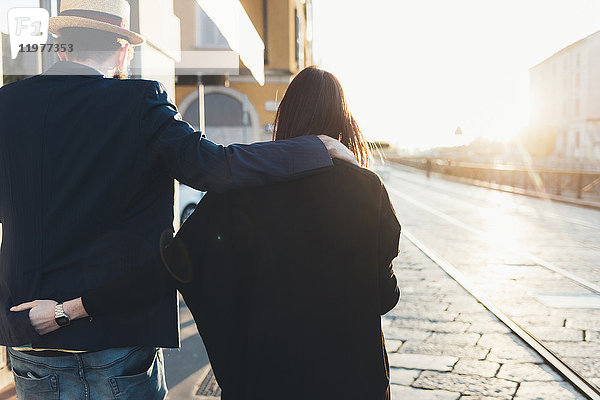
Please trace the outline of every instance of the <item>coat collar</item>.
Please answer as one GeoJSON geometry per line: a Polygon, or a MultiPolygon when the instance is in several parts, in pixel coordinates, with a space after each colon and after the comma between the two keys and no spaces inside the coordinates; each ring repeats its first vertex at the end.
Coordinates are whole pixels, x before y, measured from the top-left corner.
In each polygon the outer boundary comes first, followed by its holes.
{"type": "Polygon", "coordinates": [[[94,68],[89,66],[84,65],[79,63],[67,61],[59,61],[47,70],[43,75],[76,76],[82,76],[92,78],[103,78],[104,76],[101,72],[94,68]]]}

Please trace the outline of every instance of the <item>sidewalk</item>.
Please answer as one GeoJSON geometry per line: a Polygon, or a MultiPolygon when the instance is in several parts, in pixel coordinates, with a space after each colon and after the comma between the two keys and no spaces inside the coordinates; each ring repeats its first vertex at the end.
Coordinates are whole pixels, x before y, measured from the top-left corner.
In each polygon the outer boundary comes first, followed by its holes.
{"type": "Polygon", "coordinates": [[[537,354],[531,350],[450,277],[404,237],[401,247],[401,252],[395,263],[395,269],[402,292],[402,297],[397,306],[382,319],[391,369],[392,399],[430,400],[483,399],[552,399],[584,399],[547,366],[537,354]]]}
{"type": "MultiPolygon", "coordinates": [[[[391,370],[392,400],[447,400],[512,399],[519,400],[536,399],[559,400],[584,399],[547,366],[539,356],[531,350],[451,278],[404,237],[401,247],[401,252],[395,263],[395,269],[402,292],[401,301],[382,320],[391,370]]],[[[181,303],[182,350],[165,350],[167,378],[170,390],[168,400],[218,400],[218,396],[199,396],[202,391],[201,383],[207,384],[208,359],[188,309],[181,303]]],[[[15,400],[14,395],[0,392],[0,400],[15,400]]]]}
{"type": "Polygon", "coordinates": [[[0,400],[16,400],[16,393],[14,385],[14,383],[12,383],[0,390],[0,400]]]}

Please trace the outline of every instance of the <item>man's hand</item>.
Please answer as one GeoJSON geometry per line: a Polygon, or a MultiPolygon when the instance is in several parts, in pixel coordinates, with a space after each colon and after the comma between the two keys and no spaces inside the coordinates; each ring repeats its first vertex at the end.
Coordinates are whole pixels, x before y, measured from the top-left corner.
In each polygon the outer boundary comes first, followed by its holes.
{"type": "Polygon", "coordinates": [[[358,163],[352,152],[345,146],[342,143],[335,139],[325,135],[318,135],[318,138],[323,142],[327,149],[331,157],[334,158],[351,163],[358,166],[358,163]]]}
{"type": "Polygon", "coordinates": [[[39,335],[44,335],[60,328],[60,327],[55,320],[55,309],[58,302],[51,300],[36,300],[31,302],[21,304],[10,309],[10,311],[16,312],[28,310],[29,308],[29,317],[33,327],[39,335]]]}

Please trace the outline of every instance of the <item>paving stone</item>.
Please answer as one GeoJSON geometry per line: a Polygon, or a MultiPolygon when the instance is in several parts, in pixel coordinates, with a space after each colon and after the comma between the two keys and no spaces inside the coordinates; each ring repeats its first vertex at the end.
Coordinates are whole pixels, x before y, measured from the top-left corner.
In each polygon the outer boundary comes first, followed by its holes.
{"type": "Polygon", "coordinates": [[[562,400],[585,399],[584,397],[573,390],[569,385],[564,382],[525,382],[521,383],[514,399],[517,400],[530,400],[534,399],[545,400],[551,399],[552,400],[562,400]]]}
{"type": "Polygon", "coordinates": [[[430,312],[432,311],[437,312],[441,312],[446,310],[449,306],[449,302],[438,301],[436,300],[430,299],[426,301],[422,300],[416,301],[409,301],[408,299],[402,298],[398,303],[395,308],[400,311],[408,310],[413,311],[430,312]]]}
{"type": "Polygon", "coordinates": [[[600,358],[596,357],[592,358],[587,357],[579,358],[574,358],[564,357],[563,361],[573,368],[585,377],[589,379],[600,378],[600,358]]]}
{"type": "Polygon", "coordinates": [[[599,331],[587,330],[585,332],[585,340],[591,342],[600,342],[600,333],[599,331]]]}
{"type": "Polygon", "coordinates": [[[391,399],[394,400],[456,400],[460,397],[460,393],[438,390],[426,390],[403,386],[395,385],[391,385],[391,399]]]}
{"type": "Polygon", "coordinates": [[[403,343],[401,340],[397,340],[389,339],[385,338],[385,344],[387,352],[391,353],[397,351],[403,343]]]}
{"type": "Polygon", "coordinates": [[[440,389],[454,392],[458,392],[467,395],[472,395],[498,397],[511,400],[517,389],[517,383],[506,380],[495,378],[478,377],[467,375],[463,375],[452,373],[442,373],[435,371],[424,371],[412,385],[415,387],[430,389],[440,389]]]}
{"type": "Polygon", "coordinates": [[[424,340],[431,335],[430,331],[398,327],[393,325],[388,327],[384,328],[384,336],[386,339],[393,339],[405,341],[408,340],[424,340]]]}
{"type": "Polygon", "coordinates": [[[480,359],[485,359],[488,354],[489,349],[479,346],[462,346],[439,343],[430,343],[415,341],[406,341],[398,351],[402,353],[420,354],[441,355],[454,356],[463,358],[480,359]]]}
{"type": "MultiPolygon", "coordinates": [[[[542,326],[546,327],[550,326],[557,327],[561,327],[565,326],[565,318],[561,316],[553,315],[552,316],[546,315],[526,315],[524,316],[511,316],[515,322],[521,325],[529,328],[533,326],[542,326]]],[[[566,327],[573,328],[571,325],[566,327]]]]}
{"type": "Polygon", "coordinates": [[[475,300],[472,302],[452,302],[448,307],[447,311],[464,313],[487,312],[486,308],[475,300]]]}
{"type": "Polygon", "coordinates": [[[562,381],[563,379],[557,374],[546,364],[520,363],[508,363],[503,365],[498,372],[497,377],[518,382],[529,381],[562,381]]]}
{"type": "Polygon", "coordinates": [[[488,311],[484,311],[480,312],[462,312],[457,316],[456,320],[458,321],[475,322],[473,321],[484,322],[499,322],[499,320],[492,314],[488,311]]]}
{"type": "Polygon", "coordinates": [[[501,346],[492,348],[486,358],[489,361],[504,363],[516,362],[517,363],[542,363],[543,359],[538,354],[532,350],[518,345],[512,345],[510,346],[501,346]]]}
{"type": "Polygon", "coordinates": [[[455,321],[451,322],[438,322],[421,319],[397,319],[394,321],[394,325],[399,327],[408,328],[418,329],[426,331],[431,331],[453,333],[462,333],[466,331],[470,324],[466,322],[459,322],[455,321]]]}
{"type": "Polygon", "coordinates": [[[569,328],[578,329],[591,330],[600,331],[600,318],[595,318],[589,317],[591,318],[567,318],[565,327],[569,328]]]}
{"type": "Polygon", "coordinates": [[[475,333],[462,333],[458,334],[452,333],[443,333],[435,332],[430,335],[426,340],[426,342],[436,343],[440,343],[456,345],[463,346],[474,346],[480,338],[480,335],[475,333]]]}
{"type": "Polygon", "coordinates": [[[488,400],[503,399],[500,397],[482,396],[466,395],[462,395],[459,400],[488,400]]]}
{"type": "Polygon", "coordinates": [[[452,372],[460,374],[475,375],[486,377],[492,377],[496,375],[496,373],[500,367],[500,364],[495,362],[485,361],[466,359],[460,359],[454,367],[452,372]]]}
{"type": "Polygon", "coordinates": [[[445,371],[451,371],[454,365],[458,361],[458,357],[446,356],[441,356],[421,354],[392,353],[388,355],[390,367],[411,369],[445,371]]]}
{"type": "Polygon", "coordinates": [[[521,339],[513,333],[507,334],[493,333],[488,334],[483,334],[477,343],[480,346],[488,348],[496,347],[501,346],[512,346],[516,345],[521,346],[525,345],[521,339]]]}
{"type": "Polygon", "coordinates": [[[421,372],[420,370],[409,369],[399,368],[390,368],[390,384],[403,385],[408,386],[412,384],[417,377],[421,372]]]}
{"type": "Polygon", "coordinates": [[[526,302],[512,302],[508,304],[503,304],[503,311],[508,315],[512,317],[523,317],[532,315],[539,316],[549,315],[549,309],[545,306],[540,303],[535,304],[534,302],[530,301],[526,302]]]}
{"type": "Polygon", "coordinates": [[[581,330],[565,328],[557,327],[532,327],[528,329],[534,336],[544,341],[582,341],[584,338],[583,331],[581,330]]]}
{"type": "Polygon", "coordinates": [[[493,322],[473,321],[467,331],[467,332],[471,332],[483,334],[486,333],[509,333],[512,331],[507,326],[500,322],[493,322]]]}
{"type": "Polygon", "coordinates": [[[545,343],[549,348],[556,352],[562,357],[588,357],[593,354],[600,355],[600,342],[549,342],[551,341],[545,343]]]}
{"type": "Polygon", "coordinates": [[[438,311],[428,310],[430,311],[417,310],[412,310],[400,309],[396,308],[388,313],[398,319],[408,318],[411,319],[423,319],[429,321],[447,322],[454,321],[459,314],[455,312],[438,311]]]}

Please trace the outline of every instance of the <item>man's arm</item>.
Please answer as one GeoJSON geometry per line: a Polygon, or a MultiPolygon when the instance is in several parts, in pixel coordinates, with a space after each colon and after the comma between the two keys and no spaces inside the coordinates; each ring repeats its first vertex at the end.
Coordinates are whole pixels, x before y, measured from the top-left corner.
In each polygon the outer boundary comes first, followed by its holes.
{"type": "Polygon", "coordinates": [[[231,189],[260,186],[288,180],[332,166],[330,152],[335,156],[347,159],[350,153],[342,144],[331,138],[324,139],[327,143],[315,136],[305,136],[289,140],[242,145],[221,146],[201,137],[200,133],[194,131],[192,127],[181,119],[176,107],[169,99],[162,85],[153,81],[145,96],[141,108],[140,128],[143,140],[149,143],[152,161],[157,163],[168,173],[183,183],[199,190],[210,190],[223,191],[231,189]]]}

